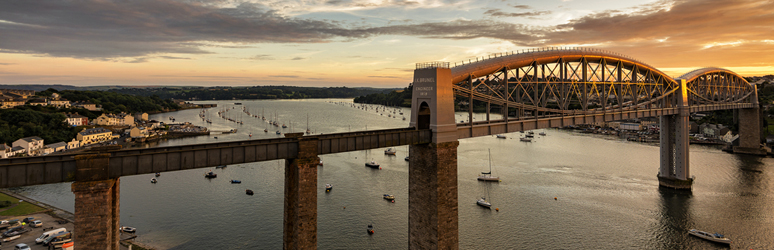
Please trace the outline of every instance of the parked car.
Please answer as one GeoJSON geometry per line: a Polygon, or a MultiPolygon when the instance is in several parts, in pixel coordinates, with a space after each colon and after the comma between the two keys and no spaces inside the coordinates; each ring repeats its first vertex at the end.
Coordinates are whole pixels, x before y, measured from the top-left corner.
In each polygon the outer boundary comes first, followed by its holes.
{"type": "Polygon", "coordinates": [[[23,222],[26,223],[30,223],[34,221],[36,219],[33,217],[26,217],[28,218],[24,218],[23,222]]]}
{"type": "Polygon", "coordinates": [[[59,228],[57,229],[56,229],[45,232],[42,234],[35,240],[37,244],[41,244],[45,239],[51,236],[67,231],[66,228],[59,228]]]}
{"type": "Polygon", "coordinates": [[[28,245],[21,243],[22,244],[17,244],[14,249],[15,250],[30,250],[30,247],[28,245]]]}
{"type": "Polygon", "coordinates": [[[30,226],[35,227],[37,228],[42,227],[43,224],[42,221],[38,220],[36,220],[32,222],[30,226]]]}

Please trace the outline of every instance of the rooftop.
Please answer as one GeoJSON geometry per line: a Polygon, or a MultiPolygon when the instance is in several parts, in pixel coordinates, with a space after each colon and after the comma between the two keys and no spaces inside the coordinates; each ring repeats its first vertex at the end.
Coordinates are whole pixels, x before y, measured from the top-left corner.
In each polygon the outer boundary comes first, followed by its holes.
{"type": "Polygon", "coordinates": [[[44,140],[43,139],[37,136],[33,136],[31,137],[27,137],[19,139],[19,140],[23,140],[29,142],[40,141],[44,140]]]}
{"type": "Polygon", "coordinates": [[[107,133],[111,132],[111,131],[101,127],[97,128],[85,129],[83,131],[79,132],[79,134],[84,135],[98,134],[103,133],[107,133]]]}

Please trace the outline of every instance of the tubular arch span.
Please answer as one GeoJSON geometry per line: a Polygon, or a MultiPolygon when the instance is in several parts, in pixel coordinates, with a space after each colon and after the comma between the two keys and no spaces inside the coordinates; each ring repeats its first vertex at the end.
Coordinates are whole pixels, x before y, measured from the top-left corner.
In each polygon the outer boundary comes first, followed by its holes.
{"type": "Polygon", "coordinates": [[[519,116],[526,112],[527,116],[546,115],[559,115],[647,109],[670,108],[674,107],[681,101],[677,93],[681,85],[680,81],[685,80],[690,105],[704,105],[750,103],[757,103],[756,89],[737,74],[729,70],[720,68],[705,68],[692,71],[675,79],[647,63],[613,52],[591,49],[568,49],[548,48],[527,52],[497,54],[486,59],[466,62],[450,68],[454,92],[458,103],[484,102],[488,104],[519,110],[519,116]]]}

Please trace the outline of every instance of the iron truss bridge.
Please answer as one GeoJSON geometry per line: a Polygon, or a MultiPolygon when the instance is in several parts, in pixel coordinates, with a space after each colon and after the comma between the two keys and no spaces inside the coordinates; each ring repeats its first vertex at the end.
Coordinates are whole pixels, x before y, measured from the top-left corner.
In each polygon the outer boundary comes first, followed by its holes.
{"type": "Polygon", "coordinates": [[[558,127],[579,124],[593,124],[599,122],[677,114],[680,105],[687,105],[689,112],[694,112],[758,107],[756,86],[750,84],[742,77],[732,71],[720,68],[702,68],[674,78],[643,62],[616,53],[599,50],[546,48],[522,53],[508,53],[493,55],[486,59],[468,62],[451,68],[456,110],[468,110],[469,116],[462,119],[456,118],[459,138],[464,138],[550,127],[558,127]],[[486,103],[487,120],[474,121],[472,103],[486,103]],[[498,118],[510,114],[507,119],[489,119],[490,110],[498,110],[498,118]],[[681,81],[685,81],[685,87],[681,88],[681,81]]]}

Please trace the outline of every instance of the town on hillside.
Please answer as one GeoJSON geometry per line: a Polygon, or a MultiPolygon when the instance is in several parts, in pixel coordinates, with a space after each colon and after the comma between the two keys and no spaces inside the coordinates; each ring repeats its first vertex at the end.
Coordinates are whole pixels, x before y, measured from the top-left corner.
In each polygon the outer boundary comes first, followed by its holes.
{"type": "MultiPolygon", "coordinates": [[[[77,112],[58,112],[58,110],[72,110],[76,108],[88,111],[102,111],[102,106],[86,101],[72,103],[55,92],[47,97],[36,96],[36,91],[9,89],[0,89],[0,109],[10,109],[34,106],[45,106],[64,116],[63,124],[77,130],[76,135],[68,140],[58,141],[46,144],[45,140],[39,135],[23,137],[12,142],[0,144],[0,158],[39,156],[87,149],[91,147],[136,142],[145,142],[165,138],[170,132],[174,137],[204,135],[210,133],[206,127],[195,126],[187,122],[178,124],[149,120],[147,112],[140,112],[132,114],[123,112],[117,113],[102,112],[99,116],[93,119],[77,112]]],[[[199,106],[182,101],[179,106],[189,108],[198,108],[199,106]]],[[[206,105],[211,108],[214,105],[206,105]]]]}

